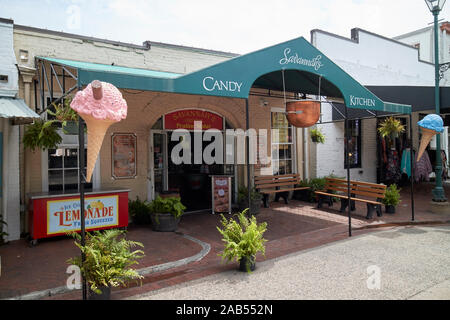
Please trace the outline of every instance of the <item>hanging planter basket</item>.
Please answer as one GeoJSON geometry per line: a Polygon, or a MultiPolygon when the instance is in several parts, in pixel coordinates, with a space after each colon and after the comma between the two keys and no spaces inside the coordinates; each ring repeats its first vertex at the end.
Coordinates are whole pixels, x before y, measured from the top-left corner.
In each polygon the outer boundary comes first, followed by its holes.
{"type": "Polygon", "coordinates": [[[286,116],[288,121],[291,125],[296,127],[303,128],[310,127],[317,123],[320,117],[320,101],[316,100],[299,100],[297,101],[291,101],[286,103],[286,116]]]}
{"type": "Polygon", "coordinates": [[[66,121],[64,122],[62,127],[64,134],[69,135],[78,135],[78,130],[79,130],[77,121],[66,121]]]}

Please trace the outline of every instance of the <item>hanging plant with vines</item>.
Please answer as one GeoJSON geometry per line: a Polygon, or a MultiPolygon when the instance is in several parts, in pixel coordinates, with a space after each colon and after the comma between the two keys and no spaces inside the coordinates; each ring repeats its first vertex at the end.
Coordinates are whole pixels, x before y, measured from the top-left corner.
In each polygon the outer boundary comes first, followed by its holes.
{"type": "Polygon", "coordinates": [[[35,151],[35,149],[56,149],[58,144],[62,143],[62,138],[57,131],[58,129],[55,123],[51,121],[46,121],[39,119],[40,120],[35,120],[33,124],[27,126],[22,140],[25,147],[35,151]]]}

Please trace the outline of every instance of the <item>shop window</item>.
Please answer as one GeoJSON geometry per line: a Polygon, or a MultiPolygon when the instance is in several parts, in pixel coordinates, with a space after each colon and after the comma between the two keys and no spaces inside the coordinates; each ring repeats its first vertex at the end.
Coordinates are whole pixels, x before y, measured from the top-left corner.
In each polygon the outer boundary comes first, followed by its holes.
{"type": "MultiPolygon", "coordinates": [[[[348,146],[349,146],[348,155],[349,153],[349,160],[350,168],[361,168],[361,140],[362,142],[361,135],[361,120],[350,120],[349,123],[350,138],[348,146]]],[[[347,168],[345,161],[345,152],[344,155],[344,167],[347,168]]],[[[345,143],[344,150],[347,145],[345,136],[344,143],[345,143]]]]}
{"type": "Polygon", "coordinates": [[[278,129],[278,138],[273,134],[271,134],[272,140],[271,142],[272,146],[272,160],[273,174],[276,175],[289,174],[294,173],[294,159],[295,155],[294,144],[294,129],[288,122],[283,112],[272,112],[271,117],[271,130],[278,129]]]}
{"type": "MultiPolygon", "coordinates": [[[[79,167],[78,147],[59,147],[61,148],[48,150],[48,192],[75,192],[79,190],[79,167]]],[[[85,190],[92,190],[92,183],[85,183],[85,190]]],[[[87,163],[87,149],[85,149],[85,163],[87,163]]]]}

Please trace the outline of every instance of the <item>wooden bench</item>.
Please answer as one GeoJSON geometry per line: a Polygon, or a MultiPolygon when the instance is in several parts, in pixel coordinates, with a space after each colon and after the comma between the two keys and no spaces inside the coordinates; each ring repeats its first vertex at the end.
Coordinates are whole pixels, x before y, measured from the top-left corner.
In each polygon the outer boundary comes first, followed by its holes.
{"type": "MultiPolygon", "coordinates": [[[[382,204],[381,200],[385,197],[386,185],[350,180],[350,192],[351,198],[350,209],[355,211],[355,201],[367,203],[367,214],[366,218],[369,219],[373,217],[373,211],[376,211],[377,216],[382,216],[382,204]]],[[[348,205],[348,183],[346,179],[326,178],[326,183],[323,191],[316,191],[315,193],[319,196],[317,208],[321,208],[324,202],[331,206],[333,205],[333,197],[341,198],[341,205],[340,212],[344,212],[348,205]]]]}
{"type": "Polygon", "coordinates": [[[290,191],[299,190],[309,189],[309,187],[294,187],[300,183],[300,178],[299,174],[286,174],[284,175],[263,175],[254,177],[255,185],[255,189],[263,195],[264,207],[268,208],[269,206],[268,202],[270,194],[275,194],[275,201],[277,202],[280,197],[284,198],[285,203],[288,204],[288,196],[290,191]]]}

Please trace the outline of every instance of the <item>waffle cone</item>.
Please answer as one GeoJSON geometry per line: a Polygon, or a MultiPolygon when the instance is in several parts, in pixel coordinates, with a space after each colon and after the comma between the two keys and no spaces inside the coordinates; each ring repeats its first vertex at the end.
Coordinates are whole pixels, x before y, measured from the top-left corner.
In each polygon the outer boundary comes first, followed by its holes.
{"type": "Polygon", "coordinates": [[[108,129],[112,124],[116,123],[116,121],[106,120],[100,120],[96,119],[89,115],[81,115],[86,123],[87,129],[87,168],[86,181],[90,182],[97,158],[99,153],[106,133],[108,129]]]}
{"type": "Polygon", "coordinates": [[[418,163],[423,154],[426,148],[430,142],[434,135],[438,134],[437,133],[436,131],[425,128],[422,127],[422,136],[419,148],[418,156],[417,157],[417,161],[418,163]]]}

